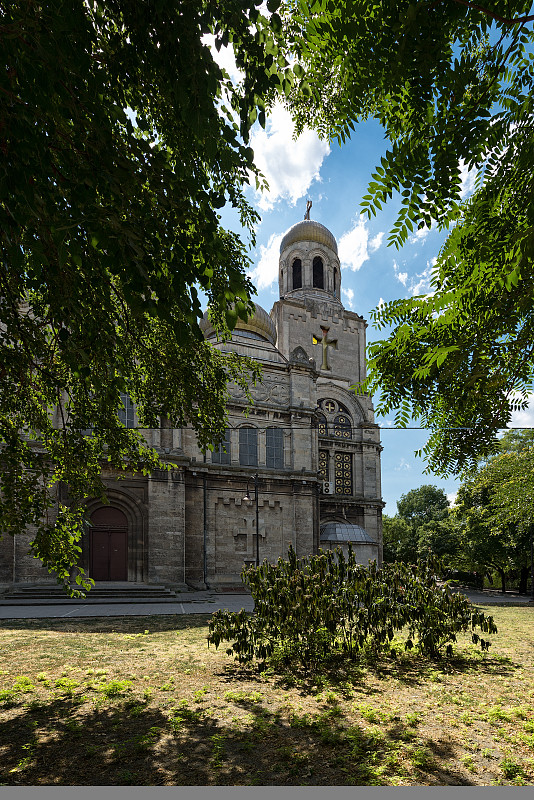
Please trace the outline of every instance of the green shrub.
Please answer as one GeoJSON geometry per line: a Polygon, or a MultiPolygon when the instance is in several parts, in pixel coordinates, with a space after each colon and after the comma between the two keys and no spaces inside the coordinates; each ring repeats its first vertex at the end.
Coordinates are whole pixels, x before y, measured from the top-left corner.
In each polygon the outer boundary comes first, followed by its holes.
{"type": "Polygon", "coordinates": [[[131,690],[132,682],[128,680],[110,680],[109,682],[101,684],[98,688],[98,691],[105,696],[109,698],[122,695],[131,690]]]}
{"type": "Polygon", "coordinates": [[[291,547],[286,560],[279,558],[275,565],[265,562],[258,567],[249,567],[242,572],[243,581],[250,589],[255,605],[255,613],[219,611],[213,615],[209,625],[208,643],[218,648],[223,641],[232,642],[226,652],[245,664],[257,660],[262,670],[268,662],[289,665],[298,663],[306,670],[315,670],[319,664],[333,657],[355,658],[363,649],[374,654],[389,650],[395,631],[406,630],[405,650],[416,648],[431,658],[438,658],[444,650],[450,656],[458,632],[471,630],[474,643],[487,650],[490,643],[475,633],[475,628],[491,634],[497,630],[492,618],[472,609],[466,598],[437,583],[438,564],[429,559],[412,567],[402,563],[386,564],[380,569],[373,563],[367,567],[357,564],[351,547],[347,559],[339,549],[299,560],[291,547]]]}

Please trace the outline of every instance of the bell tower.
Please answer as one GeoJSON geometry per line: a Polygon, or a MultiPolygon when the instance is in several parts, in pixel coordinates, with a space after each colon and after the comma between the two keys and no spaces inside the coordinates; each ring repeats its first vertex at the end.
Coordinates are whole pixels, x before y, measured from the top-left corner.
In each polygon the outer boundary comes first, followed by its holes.
{"type": "Polygon", "coordinates": [[[336,239],[329,229],[319,222],[309,219],[310,202],[305,218],[290,228],[281,241],[279,263],[279,286],[280,298],[271,311],[271,317],[275,323],[278,335],[278,347],[287,359],[297,345],[303,348],[307,355],[315,360],[319,376],[329,379],[334,379],[347,390],[365,378],[365,320],[357,314],[344,308],[340,298],[341,290],[341,272],[336,239]]]}
{"type": "MultiPolygon", "coordinates": [[[[382,555],[380,456],[381,447],[378,427],[375,423],[372,401],[368,395],[356,395],[353,387],[366,378],[365,346],[367,324],[361,315],[344,308],[341,299],[341,275],[336,238],[324,225],[309,218],[311,203],[308,203],[306,217],[286,232],[281,242],[279,264],[279,298],[270,313],[277,332],[277,347],[285,358],[292,374],[313,372],[316,438],[312,454],[313,467],[318,473],[321,532],[320,547],[327,548],[354,543],[361,564],[375,558],[380,562],[382,555]]],[[[295,378],[291,385],[290,410],[296,425],[301,423],[303,405],[309,401],[295,378]]]]}
{"type": "Polygon", "coordinates": [[[282,241],[280,250],[279,271],[279,287],[280,297],[335,301],[340,302],[341,274],[336,241],[333,235],[325,226],[308,218],[309,208],[306,218],[288,231],[282,241]]]}

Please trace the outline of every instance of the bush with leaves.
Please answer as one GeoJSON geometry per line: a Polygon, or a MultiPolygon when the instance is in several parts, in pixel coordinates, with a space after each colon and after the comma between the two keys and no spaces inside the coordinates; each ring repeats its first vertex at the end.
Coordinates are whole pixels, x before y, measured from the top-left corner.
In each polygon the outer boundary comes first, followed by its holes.
{"type": "Polygon", "coordinates": [[[226,652],[245,665],[257,659],[260,669],[281,657],[287,666],[299,665],[307,671],[317,670],[321,664],[336,656],[354,659],[364,648],[376,654],[389,651],[395,632],[405,630],[405,649],[417,648],[422,654],[438,659],[444,650],[450,656],[457,633],[471,630],[473,642],[486,651],[491,643],[474,632],[477,628],[484,633],[495,633],[497,629],[492,618],[472,608],[464,596],[453,593],[447,585],[440,586],[437,581],[438,563],[431,558],[414,566],[398,563],[385,565],[380,569],[372,562],[367,568],[357,563],[351,547],[347,559],[340,549],[301,559],[290,548],[287,561],[280,557],[275,565],[267,563],[245,569],[242,574],[243,581],[250,588],[255,605],[255,613],[219,611],[213,615],[209,625],[208,643],[218,648],[223,641],[232,642],[226,652]]]}

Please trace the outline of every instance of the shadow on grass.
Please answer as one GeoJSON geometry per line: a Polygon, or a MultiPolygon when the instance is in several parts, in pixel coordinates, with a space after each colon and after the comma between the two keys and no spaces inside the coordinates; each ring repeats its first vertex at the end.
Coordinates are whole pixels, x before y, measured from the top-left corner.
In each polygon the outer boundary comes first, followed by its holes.
{"type": "MultiPolygon", "coordinates": [[[[284,689],[296,688],[304,695],[313,694],[330,686],[343,696],[353,691],[367,695],[379,693],[379,689],[366,685],[366,675],[370,674],[382,680],[393,679],[409,686],[419,686],[453,673],[458,674],[477,673],[481,675],[509,675],[523,666],[505,657],[479,653],[465,654],[455,652],[452,657],[433,660],[413,652],[407,653],[392,650],[392,655],[380,654],[373,658],[368,655],[351,660],[342,657],[331,658],[314,671],[306,671],[299,665],[286,665],[279,663],[264,670],[262,674],[270,679],[277,688],[284,689]]],[[[257,665],[242,665],[231,661],[216,675],[229,683],[250,681],[258,678],[259,670],[257,665]]]]}
{"type": "Polygon", "coordinates": [[[4,785],[251,785],[389,785],[391,776],[398,776],[407,760],[412,764],[408,773],[400,777],[409,783],[428,783],[436,785],[468,785],[469,780],[442,766],[436,759],[450,759],[454,755],[443,741],[412,742],[402,727],[394,723],[374,732],[347,720],[340,706],[336,705],[316,714],[273,712],[255,700],[237,699],[233,705],[247,716],[223,721],[214,717],[209,707],[191,706],[183,702],[169,710],[147,707],[133,699],[81,708],[75,698],[56,698],[38,705],[12,708],[8,719],[0,724],[0,745],[2,752],[0,783],[4,785]]]}
{"type": "Polygon", "coordinates": [[[86,633],[143,633],[148,628],[151,633],[207,627],[212,614],[178,614],[172,615],[151,616],[70,618],[6,619],[0,620],[0,629],[14,630],[43,631],[86,633]]]}

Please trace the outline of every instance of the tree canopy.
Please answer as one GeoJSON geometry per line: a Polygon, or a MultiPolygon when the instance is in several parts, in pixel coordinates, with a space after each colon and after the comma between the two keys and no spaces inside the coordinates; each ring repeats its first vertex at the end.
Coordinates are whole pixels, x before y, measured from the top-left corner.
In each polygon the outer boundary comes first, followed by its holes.
{"type": "Polygon", "coordinates": [[[431,521],[444,519],[448,516],[449,503],[444,490],[432,485],[426,484],[403,494],[397,502],[397,506],[398,516],[410,524],[418,526],[431,521]]]}
{"type": "Polygon", "coordinates": [[[506,434],[501,441],[501,452],[490,458],[461,485],[458,491],[455,507],[455,513],[462,523],[461,552],[466,565],[479,570],[494,568],[500,573],[504,592],[506,576],[511,570],[522,570],[522,588],[525,592],[530,553],[530,539],[534,518],[534,450],[531,433],[527,431],[522,436],[506,434]],[[522,438],[524,446],[520,446],[522,438]]]}
{"type": "Polygon", "coordinates": [[[414,229],[434,225],[452,228],[436,264],[429,295],[387,303],[371,315],[379,328],[392,327],[388,338],[370,345],[369,378],[359,391],[379,392],[378,414],[394,413],[397,424],[406,425],[412,416],[432,431],[424,452],[430,470],[444,475],[461,470],[497,449],[496,432],[509,423],[513,409],[524,408],[534,380],[533,303],[534,206],[532,202],[534,40],[530,2],[513,0],[504,7],[494,0],[479,5],[465,0],[448,2],[399,0],[385,5],[368,0],[301,0],[286,4],[285,25],[305,73],[301,87],[295,87],[290,103],[300,125],[313,125],[324,135],[344,142],[359,121],[373,117],[382,124],[390,144],[373,176],[361,209],[372,216],[393,196],[401,198],[401,208],[389,241],[399,247],[414,229]],[[474,196],[462,203],[461,168],[479,170],[474,196]]]}
{"type": "Polygon", "coordinates": [[[148,472],[160,463],[138,432],[124,428],[118,417],[121,393],[127,393],[136,405],[142,427],[156,427],[162,414],[175,426],[191,423],[203,448],[219,438],[225,426],[226,383],[232,379],[245,386],[259,374],[251,362],[218,352],[204,341],[198,323],[203,292],[218,328],[231,327],[252,308],[246,244],[221,226],[218,208],[230,201],[251,233],[258,217],[245,200],[244,189],[253,174],[261,185],[247,141],[250,127],[257,117],[263,125],[265,101],[272,92],[288,89],[293,72],[276,47],[280,17],[260,15],[255,0],[161,2],[157,0],[60,0],[45,4],[30,0],[0,0],[0,32],[4,65],[0,85],[0,532],[17,534],[34,525],[33,552],[66,583],[82,527],[84,498],[104,493],[100,475],[102,459],[114,468],[148,472]],[[210,33],[217,49],[231,42],[244,79],[236,86],[215,62],[204,37],[210,33]]]}
{"type": "Polygon", "coordinates": [[[423,485],[402,495],[397,502],[397,513],[394,517],[383,516],[384,561],[388,562],[401,561],[407,563],[414,563],[420,558],[427,558],[430,552],[448,564],[454,562],[458,549],[458,526],[449,511],[449,502],[444,491],[433,485],[423,485]]]}

